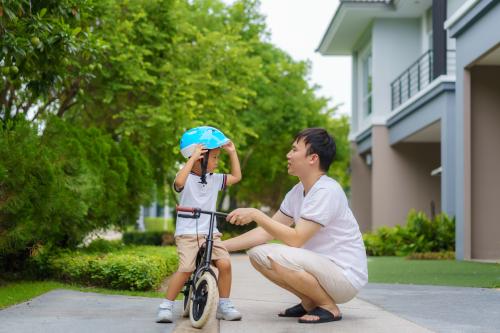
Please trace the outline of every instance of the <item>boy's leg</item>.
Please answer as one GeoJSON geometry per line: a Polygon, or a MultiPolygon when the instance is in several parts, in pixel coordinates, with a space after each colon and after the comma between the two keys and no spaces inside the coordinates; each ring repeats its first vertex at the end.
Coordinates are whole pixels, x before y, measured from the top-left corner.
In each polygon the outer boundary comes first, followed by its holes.
{"type": "Polygon", "coordinates": [[[189,277],[191,273],[189,272],[182,272],[178,271],[173,274],[171,278],[165,295],[166,299],[159,305],[158,312],[156,322],[163,323],[169,323],[173,322],[173,310],[175,302],[175,299],[179,293],[186,281],[189,277]]]}
{"type": "Polygon", "coordinates": [[[174,301],[184,285],[192,273],[190,272],[183,272],[177,271],[171,276],[165,296],[168,300],[174,301]]]}
{"type": "Polygon", "coordinates": [[[229,298],[230,294],[232,279],[231,263],[229,259],[221,259],[217,260],[214,260],[215,265],[217,268],[219,273],[218,278],[218,282],[219,298],[229,298]]]}
{"type": "Polygon", "coordinates": [[[225,258],[221,259],[214,260],[214,263],[217,268],[219,272],[218,276],[219,302],[216,315],[217,319],[230,320],[230,321],[237,320],[241,320],[242,317],[240,312],[236,309],[229,298],[230,293],[232,276],[230,259],[225,258]]]}

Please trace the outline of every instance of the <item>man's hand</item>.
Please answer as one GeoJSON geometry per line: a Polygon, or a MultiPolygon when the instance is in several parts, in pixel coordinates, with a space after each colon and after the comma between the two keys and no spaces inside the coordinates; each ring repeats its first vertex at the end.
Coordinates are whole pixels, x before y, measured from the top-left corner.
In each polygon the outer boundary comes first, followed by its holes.
{"type": "Polygon", "coordinates": [[[235,146],[232,141],[230,141],[221,147],[223,148],[223,149],[230,154],[235,152],[236,150],[235,146]]]}
{"type": "Polygon", "coordinates": [[[255,220],[256,216],[258,216],[258,214],[263,214],[262,212],[254,208],[239,208],[229,213],[226,219],[229,223],[237,225],[245,225],[250,223],[255,220]]]}

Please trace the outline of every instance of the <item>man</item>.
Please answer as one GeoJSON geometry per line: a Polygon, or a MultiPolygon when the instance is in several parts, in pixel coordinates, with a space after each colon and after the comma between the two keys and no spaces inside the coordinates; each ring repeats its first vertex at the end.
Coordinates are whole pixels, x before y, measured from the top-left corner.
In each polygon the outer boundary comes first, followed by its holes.
{"type": "Polygon", "coordinates": [[[278,314],[283,317],[299,317],[299,323],[319,323],[340,320],[342,316],[337,305],[351,300],[366,283],[368,277],[365,249],[359,227],[348,205],[347,198],[341,186],[326,173],[336,154],[335,141],[323,128],[309,128],[296,135],[291,151],[287,154],[288,164],[288,173],[298,177],[300,182],[288,192],[278,211],[270,218],[259,210],[251,208],[236,209],[228,215],[227,219],[231,224],[242,225],[255,221],[259,227],[223,243],[229,251],[251,248],[248,252],[252,265],[268,279],[299,297],[302,302],[278,314]],[[265,244],[272,239],[278,239],[285,244],[265,244]]]}

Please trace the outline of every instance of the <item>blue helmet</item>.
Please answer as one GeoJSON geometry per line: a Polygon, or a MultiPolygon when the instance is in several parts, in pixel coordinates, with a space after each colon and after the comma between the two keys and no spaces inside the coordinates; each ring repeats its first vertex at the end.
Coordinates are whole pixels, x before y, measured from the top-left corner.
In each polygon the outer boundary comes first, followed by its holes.
{"type": "Polygon", "coordinates": [[[200,126],[187,130],[182,136],[180,142],[180,147],[182,155],[187,158],[191,156],[194,150],[196,144],[202,144],[207,149],[213,149],[218,148],[222,146],[230,141],[221,131],[213,127],[207,126],[200,126]]]}

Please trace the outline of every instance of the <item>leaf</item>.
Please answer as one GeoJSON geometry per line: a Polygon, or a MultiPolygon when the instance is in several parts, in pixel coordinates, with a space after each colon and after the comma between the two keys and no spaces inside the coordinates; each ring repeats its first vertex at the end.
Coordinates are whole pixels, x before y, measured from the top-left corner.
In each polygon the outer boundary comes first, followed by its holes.
{"type": "Polygon", "coordinates": [[[42,8],[39,14],[39,17],[42,18],[44,17],[47,11],[47,8],[42,8]]]}

